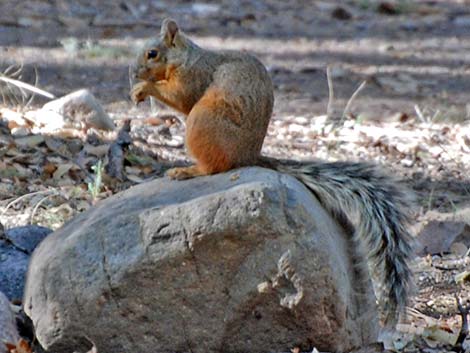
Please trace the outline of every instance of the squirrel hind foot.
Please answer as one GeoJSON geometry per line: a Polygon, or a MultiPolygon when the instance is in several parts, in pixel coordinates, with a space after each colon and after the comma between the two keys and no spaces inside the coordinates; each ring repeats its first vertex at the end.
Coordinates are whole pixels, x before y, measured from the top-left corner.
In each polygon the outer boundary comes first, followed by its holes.
{"type": "Polygon", "coordinates": [[[170,179],[179,180],[183,180],[192,178],[198,176],[208,175],[208,173],[204,173],[195,165],[188,167],[178,167],[169,169],[166,173],[166,174],[170,179]]]}

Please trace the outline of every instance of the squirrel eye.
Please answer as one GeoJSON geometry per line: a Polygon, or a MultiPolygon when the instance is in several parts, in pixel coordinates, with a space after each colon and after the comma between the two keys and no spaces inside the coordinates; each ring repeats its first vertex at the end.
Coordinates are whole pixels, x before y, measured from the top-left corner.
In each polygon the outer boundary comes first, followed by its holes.
{"type": "Polygon", "coordinates": [[[158,51],[156,50],[149,50],[147,53],[147,59],[152,59],[157,57],[158,55],[158,51]]]}

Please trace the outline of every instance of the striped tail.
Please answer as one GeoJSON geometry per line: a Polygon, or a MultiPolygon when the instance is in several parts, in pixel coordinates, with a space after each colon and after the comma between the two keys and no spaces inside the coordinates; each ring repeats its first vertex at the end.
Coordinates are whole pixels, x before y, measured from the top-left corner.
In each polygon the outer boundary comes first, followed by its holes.
{"type": "Polygon", "coordinates": [[[409,222],[408,211],[411,204],[409,194],[396,180],[378,171],[376,167],[365,163],[337,162],[301,162],[276,160],[263,157],[260,164],[295,177],[305,185],[319,200],[323,206],[335,216],[345,215],[355,226],[355,238],[363,244],[367,254],[369,267],[374,279],[378,284],[378,299],[383,310],[385,325],[392,325],[396,323],[399,314],[404,312],[412,281],[412,273],[409,264],[412,254],[412,239],[406,227],[409,222]]]}

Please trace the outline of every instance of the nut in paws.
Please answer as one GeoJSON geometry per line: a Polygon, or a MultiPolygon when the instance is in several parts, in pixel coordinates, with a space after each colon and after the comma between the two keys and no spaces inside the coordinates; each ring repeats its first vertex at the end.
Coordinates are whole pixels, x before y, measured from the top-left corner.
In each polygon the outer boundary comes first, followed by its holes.
{"type": "Polygon", "coordinates": [[[133,86],[131,93],[131,98],[134,103],[137,104],[145,100],[148,95],[146,89],[146,82],[142,82],[133,86]]]}

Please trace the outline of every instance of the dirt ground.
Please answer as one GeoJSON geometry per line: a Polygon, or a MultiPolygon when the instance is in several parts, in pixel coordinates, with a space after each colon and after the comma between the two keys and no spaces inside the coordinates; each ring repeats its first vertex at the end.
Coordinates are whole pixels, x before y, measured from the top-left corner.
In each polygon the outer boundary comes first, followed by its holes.
{"type": "MultiPolygon", "coordinates": [[[[102,102],[110,116],[117,121],[175,113],[160,105],[151,109],[148,102],[135,107],[129,99],[129,68],[141,44],[158,33],[162,18],[173,17],[200,46],[208,48],[246,50],[256,55],[268,68],[275,86],[275,109],[263,152],[277,157],[370,160],[382,164],[395,171],[417,194],[416,220],[422,221],[428,211],[457,212],[470,206],[470,7],[469,0],[399,1],[384,2],[369,0],[298,1],[250,0],[194,2],[182,0],[116,1],[79,0],[75,1],[26,1],[2,0],[0,4],[0,72],[12,65],[23,65],[23,80],[33,82],[35,69],[39,76],[38,86],[58,97],[81,88],[88,88],[102,102]],[[346,118],[335,124],[324,118],[330,100],[334,117],[341,117],[345,105],[362,82],[367,82],[352,103],[346,118]],[[330,97],[326,73],[328,68],[335,97],[330,97]]],[[[418,290],[414,308],[431,317],[449,319],[449,325],[460,326],[454,295],[465,291],[454,282],[454,276],[468,268],[467,262],[453,263],[454,258],[422,258],[417,263],[418,290]],[[451,270],[435,265],[436,261],[452,261],[451,270]],[[436,298],[445,298],[447,304],[436,304],[436,298]]],[[[176,123],[171,130],[173,144],[155,143],[152,155],[160,160],[172,161],[186,158],[182,144],[185,126],[176,123]]],[[[137,127],[132,131],[144,141],[155,137],[155,130],[137,127]]],[[[28,109],[41,107],[48,100],[38,97],[28,109]]]]}

